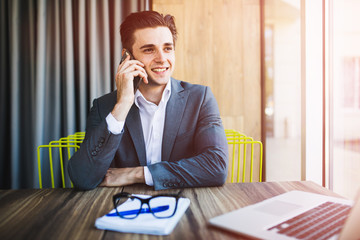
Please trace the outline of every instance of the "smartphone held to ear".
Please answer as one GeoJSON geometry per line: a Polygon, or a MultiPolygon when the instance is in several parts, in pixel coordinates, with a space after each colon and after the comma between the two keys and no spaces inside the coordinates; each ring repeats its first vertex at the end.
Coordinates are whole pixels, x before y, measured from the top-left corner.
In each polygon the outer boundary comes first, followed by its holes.
{"type": "MultiPolygon", "coordinates": [[[[141,78],[139,76],[135,76],[137,77],[134,77],[133,83],[134,87],[134,93],[135,93],[139,86],[141,82],[141,78]]],[[[133,60],[135,59],[131,53],[127,50],[125,50],[125,52],[122,56],[120,63],[120,64],[125,60],[128,55],[130,55],[130,59],[133,60]]]]}

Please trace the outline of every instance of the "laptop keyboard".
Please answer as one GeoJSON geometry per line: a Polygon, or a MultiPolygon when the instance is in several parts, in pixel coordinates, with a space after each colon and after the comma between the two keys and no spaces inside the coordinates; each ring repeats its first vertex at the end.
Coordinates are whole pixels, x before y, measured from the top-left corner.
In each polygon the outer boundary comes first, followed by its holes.
{"type": "Polygon", "coordinates": [[[279,234],[281,234],[298,239],[314,239],[318,240],[323,239],[328,239],[339,234],[351,209],[351,206],[341,204],[332,202],[326,202],[322,204],[299,215],[274,226],[268,229],[270,231],[275,231],[279,234]]]}

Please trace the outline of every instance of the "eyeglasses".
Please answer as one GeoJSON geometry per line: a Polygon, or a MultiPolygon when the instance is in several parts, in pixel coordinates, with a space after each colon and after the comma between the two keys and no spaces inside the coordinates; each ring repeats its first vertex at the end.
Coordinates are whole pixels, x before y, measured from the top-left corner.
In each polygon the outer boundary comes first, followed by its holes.
{"type": "Polygon", "coordinates": [[[142,198],[131,194],[126,192],[122,192],[113,196],[113,202],[116,213],[111,213],[107,216],[112,216],[117,215],[122,218],[127,219],[132,219],[136,218],[139,214],[148,213],[152,213],[154,217],[159,218],[168,218],[172,217],[175,213],[177,209],[178,201],[180,197],[182,190],[176,194],[165,194],[157,195],[147,198],[142,198]],[[147,208],[142,206],[145,204],[149,207],[147,208]]]}

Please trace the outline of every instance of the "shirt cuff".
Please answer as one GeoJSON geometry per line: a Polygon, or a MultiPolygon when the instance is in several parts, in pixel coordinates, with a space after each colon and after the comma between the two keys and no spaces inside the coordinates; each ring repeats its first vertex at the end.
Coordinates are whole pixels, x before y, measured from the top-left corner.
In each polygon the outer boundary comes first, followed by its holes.
{"type": "Polygon", "coordinates": [[[145,182],[147,185],[151,186],[155,185],[153,183],[153,180],[152,175],[147,166],[144,166],[144,170],[145,182]]]}
{"type": "Polygon", "coordinates": [[[110,112],[107,116],[106,118],[107,126],[108,130],[113,134],[117,135],[123,132],[124,125],[124,121],[117,121],[114,116],[110,112]]]}

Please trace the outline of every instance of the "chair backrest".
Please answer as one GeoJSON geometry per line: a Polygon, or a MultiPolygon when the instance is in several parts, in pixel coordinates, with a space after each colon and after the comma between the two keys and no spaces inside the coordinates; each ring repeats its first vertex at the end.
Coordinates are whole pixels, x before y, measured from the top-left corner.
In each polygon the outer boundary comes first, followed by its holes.
{"type": "Polygon", "coordinates": [[[225,129],[225,133],[227,138],[232,137],[247,137],[246,135],[235,130],[231,129],[225,129]]]}
{"type": "MultiPolygon", "coordinates": [[[[261,141],[254,141],[252,137],[249,137],[235,130],[227,129],[225,131],[229,147],[230,161],[228,182],[253,182],[254,174],[254,169],[259,168],[257,178],[260,183],[262,180],[262,167],[263,147],[261,141]]],[[[46,145],[41,145],[37,147],[38,164],[39,186],[41,188],[43,187],[42,170],[45,166],[41,167],[45,160],[48,160],[51,180],[51,187],[55,189],[55,171],[60,171],[61,177],[61,185],[64,189],[70,181],[70,186],[73,187],[72,181],[66,179],[68,178],[66,171],[64,171],[66,163],[79,148],[85,136],[85,132],[77,132],[77,133],[58,139],[60,140],[52,141],[46,145]],[[59,161],[59,168],[54,170],[54,161],[59,161]]]]}
{"type": "Polygon", "coordinates": [[[70,182],[70,186],[73,187],[72,183],[68,177],[66,171],[63,170],[66,169],[67,162],[75,152],[79,149],[82,142],[84,138],[85,134],[84,132],[77,132],[77,133],[58,139],[60,140],[52,141],[46,145],[42,145],[38,146],[37,150],[38,164],[39,186],[40,189],[43,188],[43,184],[42,169],[45,168],[45,160],[48,160],[50,173],[51,185],[52,188],[55,188],[55,173],[60,172],[61,176],[61,185],[64,189],[67,185],[66,182],[70,182]],[[57,168],[53,167],[58,160],[59,164],[57,168]]]}
{"type": "Polygon", "coordinates": [[[262,180],[262,169],[263,147],[261,141],[256,141],[252,138],[234,130],[225,130],[226,135],[229,147],[229,162],[230,160],[228,175],[228,182],[254,182],[254,174],[260,183],[262,180]],[[255,171],[256,168],[259,171],[255,171]]]}

